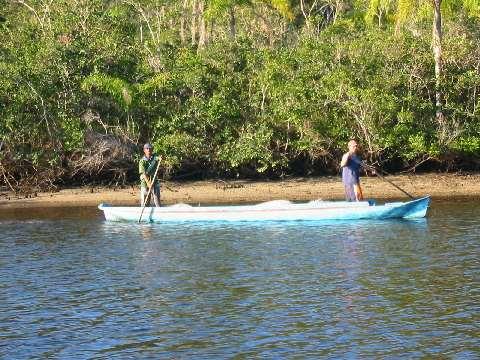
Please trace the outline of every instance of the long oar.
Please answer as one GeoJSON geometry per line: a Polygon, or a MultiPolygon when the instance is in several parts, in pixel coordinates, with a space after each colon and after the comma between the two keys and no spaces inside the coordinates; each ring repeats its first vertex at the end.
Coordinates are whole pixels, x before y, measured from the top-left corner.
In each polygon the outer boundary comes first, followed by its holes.
{"type": "Polygon", "coordinates": [[[150,194],[155,184],[155,180],[159,169],[160,167],[160,159],[158,159],[158,162],[156,170],[150,186],[146,196],[145,199],[145,201],[142,207],[140,216],[138,220],[138,223],[140,223],[142,218],[145,207],[149,199],[150,194]]]}
{"type": "Polygon", "coordinates": [[[391,181],[387,179],[380,173],[381,171],[375,167],[371,165],[369,165],[363,162],[361,162],[361,165],[366,168],[372,170],[383,180],[387,182],[406,195],[410,198],[413,199],[415,199],[412,195],[407,192],[391,181]]]}

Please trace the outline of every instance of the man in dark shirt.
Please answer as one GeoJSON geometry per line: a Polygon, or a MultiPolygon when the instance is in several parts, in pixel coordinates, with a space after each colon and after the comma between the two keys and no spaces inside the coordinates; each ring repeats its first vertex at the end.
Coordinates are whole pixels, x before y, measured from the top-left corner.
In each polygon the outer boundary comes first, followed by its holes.
{"type": "Polygon", "coordinates": [[[360,183],[360,178],[359,174],[361,165],[361,158],[357,155],[358,149],[358,143],[353,139],[348,142],[348,151],[342,157],[341,163],[340,165],[342,169],[342,179],[345,189],[346,201],[363,201],[363,195],[360,183]]]}
{"type": "Polygon", "coordinates": [[[160,206],[160,183],[157,177],[152,185],[152,181],[156,170],[160,160],[158,157],[153,154],[153,148],[150,143],[146,143],[143,148],[144,156],[140,159],[139,164],[139,172],[141,184],[141,206],[147,205],[146,202],[150,199],[146,199],[147,194],[149,189],[153,186],[151,193],[154,200],[155,206],[160,206]]]}

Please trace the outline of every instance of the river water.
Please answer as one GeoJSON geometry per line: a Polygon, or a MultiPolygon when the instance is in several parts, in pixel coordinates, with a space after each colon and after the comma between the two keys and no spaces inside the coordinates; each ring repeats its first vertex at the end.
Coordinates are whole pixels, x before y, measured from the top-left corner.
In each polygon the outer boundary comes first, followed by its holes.
{"type": "Polygon", "coordinates": [[[434,201],[427,219],[416,221],[388,221],[260,223],[168,225],[107,223],[95,208],[8,210],[0,211],[0,358],[11,359],[41,358],[76,359],[105,358],[166,358],[170,359],[255,358],[411,358],[444,356],[448,358],[467,359],[480,358],[480,206],[474,201],[434,201]]]}

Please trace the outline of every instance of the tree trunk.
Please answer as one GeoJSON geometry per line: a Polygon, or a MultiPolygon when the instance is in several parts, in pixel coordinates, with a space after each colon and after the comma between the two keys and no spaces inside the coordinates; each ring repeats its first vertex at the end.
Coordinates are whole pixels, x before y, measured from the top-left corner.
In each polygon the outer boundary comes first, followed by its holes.
{"type": "Polygon", "coordinates": [[[230,19],[229,23],[230,27],[230,35],[232,39],[235,39],[236,35],[236,22],[234,5],[231,5],[229,9],[230,19]]]}
{"type": "Polygon", "coordinates": [[[215,37],[215,19],[212,19],[210,22],[210,29],[208,39],[209,37],[209,42],[210,42],[214,41],[215,37]]]}
{"type": "Polygon", "coordinates": [[[180,35],[181,43],[184,44],[185,42],[185,22],[187,15],[187,8],[188,0],[184,0],[183,2],[182,11],[180,22],[180,35]]]}
{"type": "Polygon", "coordinates": [[[198,6],[198,13],[199,21],[198,19],[199,25],[199,49],[204,48],[204,47],[207,42],[207,38],[206,23],[204,15],[205,7],[205,2],[204,0],[200,0],[198,6]]]}
{"type": "Polygon", "coordinates": [[[196,43],[196,28],[197,8],[197,2],[198,1],[194,0],[192,2],[192,10],[191,29],[191,41],[192,45],[195,45],[196,43]]]}
{"type": "Polygon", "coordinates": [[[334,15],[333,22],[335,24],[338,17],[339,16],[343,13],[345,6],[342,0],[336,0],[335,5],[334,15]]]}
{"type": "Polygon", "coordinates": [[[442,41],[442,31],[441,8],[441,0],[433,0],[434,9],[433,32],[433,39],[432,44],[434,56],[435,64],[435,71],[436,87],[435,91],[436,109],[436,118],[442,126],[443,125],[444,117],[442,109],[442,96],[441,89],[442,67],[442,49],[441,45],[442,41]]]}

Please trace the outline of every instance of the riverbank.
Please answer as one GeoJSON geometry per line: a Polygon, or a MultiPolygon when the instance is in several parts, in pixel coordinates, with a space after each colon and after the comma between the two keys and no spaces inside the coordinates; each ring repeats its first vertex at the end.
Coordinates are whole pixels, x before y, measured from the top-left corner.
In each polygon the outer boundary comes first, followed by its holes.
{"type": "MultiPolygon", "coordinates": [[[[163,182],[162,191],[162,204],[171,204],[181,202],[193,204],[236,203],[249,203],[280,199],[286,199],[294,201],[303,201],[315,199],[334,200],[341,200],[344,196],[342,183],[340,177],[320,177],[316,178],[296,178],[274,181],[250,181],[246,180],[232,181],[213,180],[188,182],[163,182]]],[[[6,192],[0,193],[0,208],[44,207],[67,206],[95,206],[101,203],[107,203],[115,205],[138,205],[138,187],[131,186],[122,188],[87,187],[68,189],[63,189],[57,192],[49,192],[24,195],[17,195],[6,192]]],[[[420,175],[403,175],[386,177],[391,181],[413,196],[418,197],[428,194],[435,198],[480,198],[480,174],[424,174],[420,175]]],[[[362,184],[365,197],[377,199],[406,199],[407,197],[389,183],[378,177],[362,177],[362,184]]]]}

